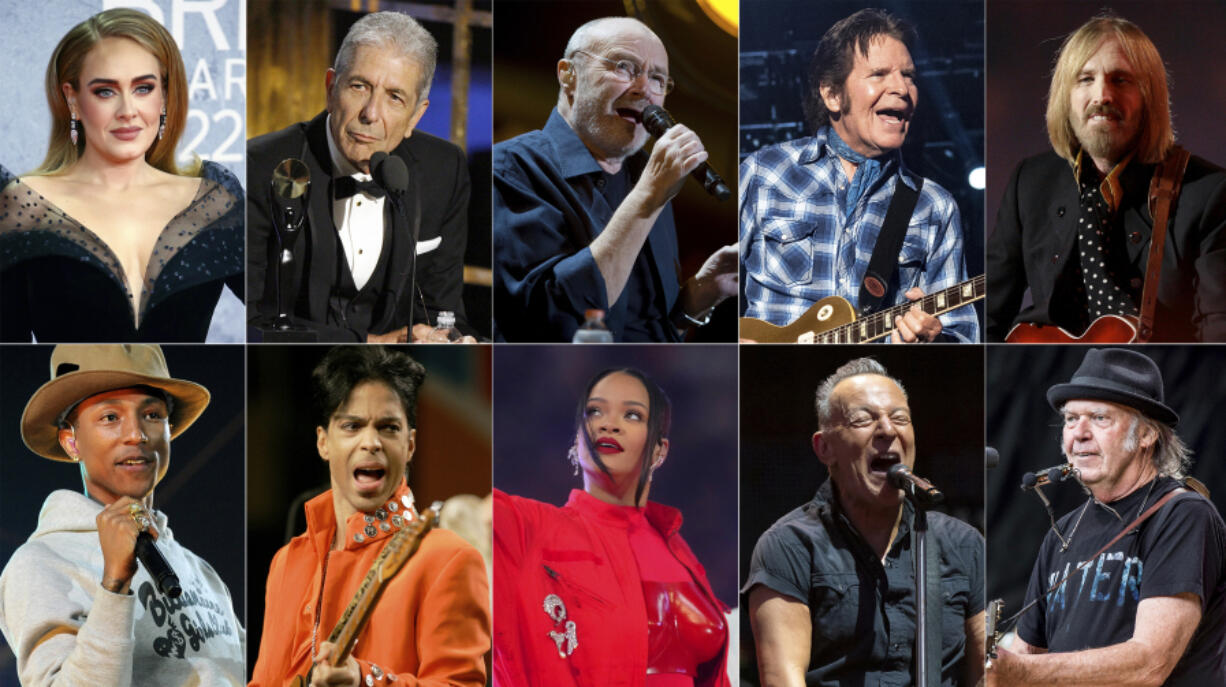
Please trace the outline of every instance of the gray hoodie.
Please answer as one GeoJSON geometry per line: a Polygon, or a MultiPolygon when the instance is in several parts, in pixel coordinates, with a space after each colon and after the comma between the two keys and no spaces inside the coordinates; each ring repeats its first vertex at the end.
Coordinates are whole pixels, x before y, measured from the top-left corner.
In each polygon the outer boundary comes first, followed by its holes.
{"type": "Polygon", "coordinates": [[[159,536],[156,544],[180,580],[184,592],[175,600],[160,594],[143,566],[138,566],[129,594],[114,594],[101,587],[103,560],[95,519],[103,506],[80,493],[59,489],[48,496],[41,511],[36,531],[13,555],[0,574],[0,631],[15,652],[21,683],[28,687],[83,685],[105,687],[203,685],[243,685],[245,680],[245,631],[235,615],[229,591],[210,565],[176,542],[163,512],[153,513],[159,536]]]}

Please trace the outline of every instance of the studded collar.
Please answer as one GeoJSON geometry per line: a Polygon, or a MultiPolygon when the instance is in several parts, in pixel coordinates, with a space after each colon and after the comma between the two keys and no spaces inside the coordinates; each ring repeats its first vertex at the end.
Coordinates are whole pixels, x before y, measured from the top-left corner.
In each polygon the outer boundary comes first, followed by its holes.
{"type": "MultiPolygon", "coordinates": [[[[344,551],[355,550],[390,537],[417,517],[413,494],[403,481],[387,502],[373,511],[353,513],[345,522],[344,551]]],[[[307,534],[321,558],[330,548],[337,525],[332,500],[332,491],[328,490],[308,501],[305,505],[307,524],[307,534]]]]}

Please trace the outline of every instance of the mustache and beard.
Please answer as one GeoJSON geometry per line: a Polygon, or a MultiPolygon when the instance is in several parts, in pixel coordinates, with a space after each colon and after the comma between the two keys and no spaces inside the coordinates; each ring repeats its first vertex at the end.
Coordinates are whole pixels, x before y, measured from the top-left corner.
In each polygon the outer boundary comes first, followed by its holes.
{"type": "Polygon", "coordinates": [[[1117,161],[1123,157],[1135,144],[1140,130],[1139,118],[1129,119],[1121,109],[1110,103],[1089,106],[1081,116],[1074,116],[1072,123],[1074,132],[1084,151],[1093,157],[1117,161]],[[1099,115],[1109,117],[1106,121],[1092,121],[1092,118],[1099,115]]]}

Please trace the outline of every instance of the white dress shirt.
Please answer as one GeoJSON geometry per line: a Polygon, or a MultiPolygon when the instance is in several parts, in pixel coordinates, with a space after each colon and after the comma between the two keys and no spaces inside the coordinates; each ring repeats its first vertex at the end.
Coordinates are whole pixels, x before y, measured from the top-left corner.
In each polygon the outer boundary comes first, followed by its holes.
{"type": "MultiPolygon", "coordinates": [[[[374,198],[361,192],[348,198],[331,200],[333,218],[355,286],[360,289],[365,285],[376,268],[382,248],[384,229],[384,198],[374,198]]],[[[326,128],[327,140],[335,177],[349,175],[357,181],[368,182],[372,180],[371,175],[360,172],[344,156],[335,144],[331,131],[329,114],[326,128]]]]}

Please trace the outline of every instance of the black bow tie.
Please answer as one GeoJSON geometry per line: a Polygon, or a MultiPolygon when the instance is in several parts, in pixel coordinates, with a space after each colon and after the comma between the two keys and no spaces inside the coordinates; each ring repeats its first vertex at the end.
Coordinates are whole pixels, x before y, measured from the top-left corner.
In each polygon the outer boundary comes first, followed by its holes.
{"type": "Polygon", "coordinates": [[[360,192],[375,198],[381,198],[386,195],[386,191],[373,181],[359,181],[350,176],[344,176],[334,179],[334,199],[345,199],[355,195],[360,192]]]}

